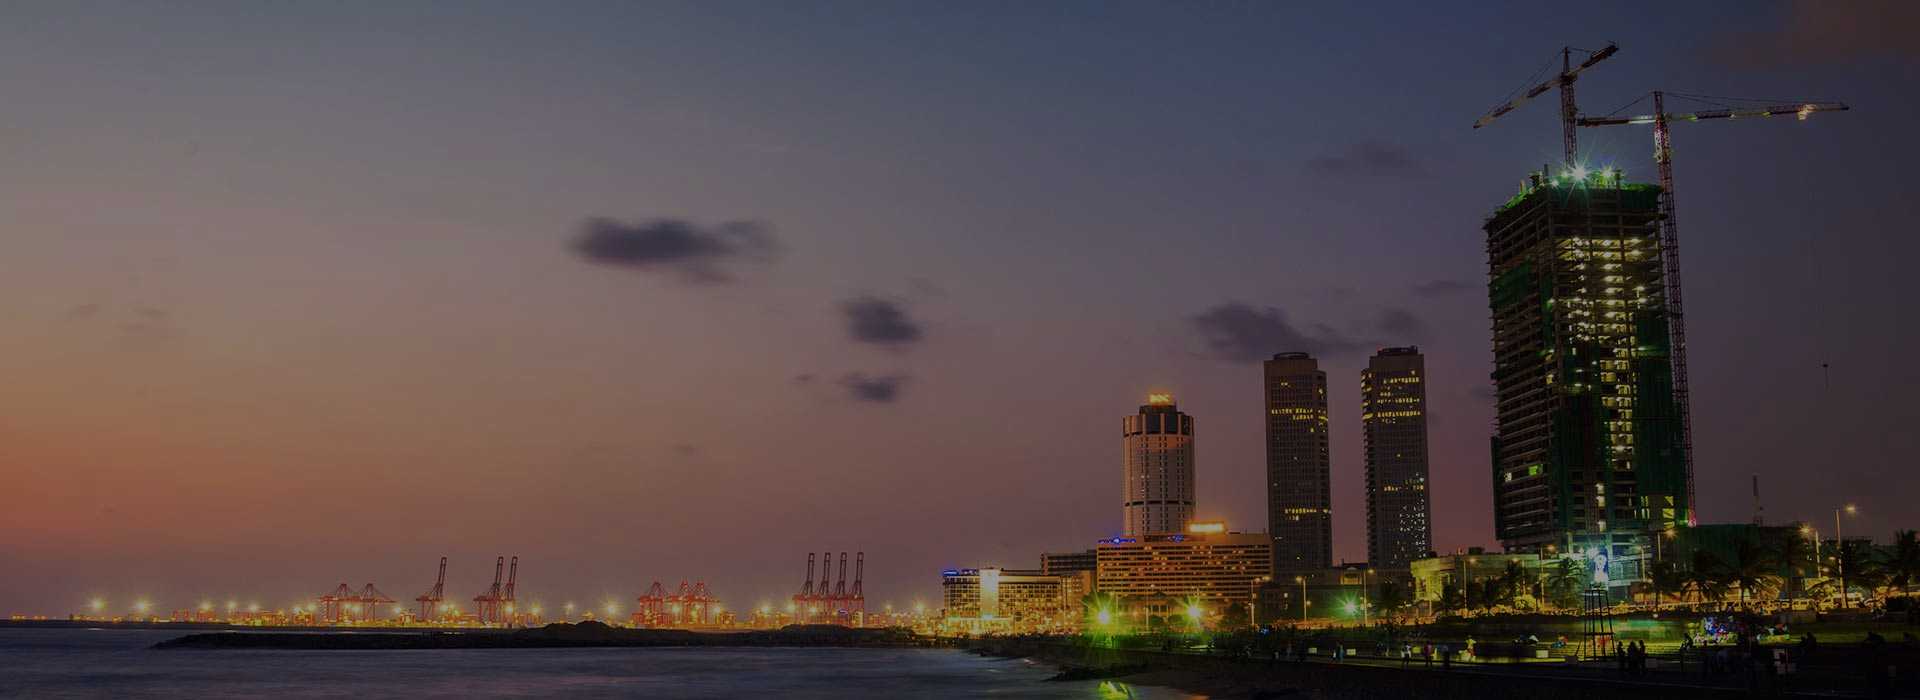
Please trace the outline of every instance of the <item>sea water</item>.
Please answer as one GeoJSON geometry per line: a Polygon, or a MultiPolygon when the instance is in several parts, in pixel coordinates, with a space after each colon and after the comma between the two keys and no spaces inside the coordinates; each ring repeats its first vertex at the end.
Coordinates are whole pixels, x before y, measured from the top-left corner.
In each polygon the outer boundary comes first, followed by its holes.
{"type": "Polygon", "coordinates": [[[1140,698],[1158,700],[1195,697],[1174,690],[1104,681],[1046,682],[1057,670],[1025,659],[988,659],[951,650],[816,648],[619,648],[354,651],[214,650],[153,650],[150,646],[183,633],[145,630],[28,630],[0,630],[0,698],[97,699],[337,698],[347,700],[446,698],[648,698],[701,699],[764,698],[798,699],[997,698],[1024,700],[1140,698]]]}

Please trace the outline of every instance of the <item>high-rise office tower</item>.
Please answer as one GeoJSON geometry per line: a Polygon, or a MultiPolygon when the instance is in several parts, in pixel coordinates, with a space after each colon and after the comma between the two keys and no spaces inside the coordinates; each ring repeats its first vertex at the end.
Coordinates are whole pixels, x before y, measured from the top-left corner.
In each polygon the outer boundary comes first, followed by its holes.
{"type": "Polygon", "coordinates": [[[1368,529],[1368,563],[1375,568],[1402,569],[1431,549],[1427,415],[1424,360],[1417,347],[1384,347],[1371,358],[1361,380],[1368,529]]]}
{"type": "Polygon", "coordinates": [[[1124,531],[1128,537],[1184,531],[1193,517],[1195,503],[1193,418],[1179,411],[1170,393],[1152,393],[1135,415],[1123,418],[1124,476],[1123,501],[1124,531]]]}
{"type": "Polygon", "coordinates": [[[1691,498],[1683,455],[1677,404],[1673,390],[1656,185],[1624,184],[1617,170],[1580,178],[1532,176],[1527,188],[1486,220],[1498,422],[1492,446],[1497,535],[1511,551],[1537,551],[1551,546],[1629,556],[1636,539],[1690,520],[1691,498]]]}
{"type": "Polygon", "coordinates": [[[1275,354],[1263,367],[1267,424],[1267,458],[1269,533],[1273,540],[1272,564],[1275,582],[1283,580],[1282,573],[1320,570],[1332,566],[1330,479],[1326,377],[1310,354],[1299,352],[1275,354]]]}

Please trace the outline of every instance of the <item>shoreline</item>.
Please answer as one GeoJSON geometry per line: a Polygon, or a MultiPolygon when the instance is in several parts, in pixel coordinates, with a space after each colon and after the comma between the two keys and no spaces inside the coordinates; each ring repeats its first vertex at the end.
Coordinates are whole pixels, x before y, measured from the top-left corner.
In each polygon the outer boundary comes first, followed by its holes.
{"type": "Polygon", "coordinates": [[[277,632],[220,632],[191,634],[159,642],[149,648],[157,650],[316,650],[327,651],[623,647],[842,647],[907,648],[930,645],[926,641],[896,630],[851,628],[827,625],[790,626],[781,629],[733,632],[705,632],[671,629],[623,629],[592,622],[573,624],[554,623],[540,628],[470,634],[458,631],[426,631],[406,633],[277,632]]]}
{"type": "MultiPolygon", "coordinates": [[[[1373,700],[1379,698],[1430,698],[1436,700],[1617,700],[1623,697],[1684,697],[1702,700],[1764,697],[1773,698],[1824,698],[1875,697],[1869,689],[1835,679],[1804,679],[1765,690],[1759,678],[1742,675],[1701,676],[1697,673],[1641,679],[1616,676],[1611,663],[1487,665],[1460,661],[1448,669],[1418,665],[1401,668],[1396,660],[1354,659],[1341,664],[1317,659],[1306,662],[1237,661],[1200,655],[1041,643],[1029,640],[978,640],[967,651],[995,656],[1019,656],[1063,669],[1091,669],[1096,674],[1087,679],[1157,686],[1216,699],[1309,698],[1315,700],[1373,700]],[[1143,670],[1104,678],[1097,675],[1099,668],[1138,667],[1143,670]]],[[[1916,697],[1909,688],[1890,697],[1916,697]]]]}

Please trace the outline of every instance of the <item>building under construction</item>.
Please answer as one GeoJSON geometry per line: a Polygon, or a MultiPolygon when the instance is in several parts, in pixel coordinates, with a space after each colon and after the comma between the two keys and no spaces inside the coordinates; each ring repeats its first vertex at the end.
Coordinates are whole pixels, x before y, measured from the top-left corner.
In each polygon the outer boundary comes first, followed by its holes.
{"type": "Polygon", "coordinates": [[[1492,446],[1496,532],[1509,551],[1607,552],[1612,558],[1630,554],[1645,535],[1689,522],[1691,504],[1678,402],[1674,390],[1659,209],[1660,186],[1626,183],[1619,170],[1531,174],[1518,195],[1486,220],[1495,359],[1497,427],[1492,446]]]}

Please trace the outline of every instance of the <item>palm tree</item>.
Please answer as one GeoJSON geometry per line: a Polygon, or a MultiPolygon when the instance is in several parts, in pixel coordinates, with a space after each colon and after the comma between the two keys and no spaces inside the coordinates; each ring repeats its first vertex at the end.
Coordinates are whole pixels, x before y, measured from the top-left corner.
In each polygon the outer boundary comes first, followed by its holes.
{"type": "Polygon", "coordinates": [[[1887,552],[1887,558],[1881,565],[1887,575],[1889,585],[1897,588],[1903,597],[1909,596],[1908,588],[1916,584],[1920,584],[1920,533],[1913,530],[1901,530],[1895,532],[1893,549],[1887,552]]]}
{"type": "Polygon", "coordinates": [[[1795,582],[1811,575],[1817,575],[1814,543],[1803,530],[1791,529],[1784,532],[1774,543],[1772,553],[1783,577],[1787,581],[1789,594],[1799,593],[1795,582]]]}
{"type": "Polygon", "coordinates": [[[1578,592],[1587,586],[1586,570],[1573,559],[1569,557],[1560,559],[1558,565],[1550,569],[1546,584],[1547,591],[1555,606],[1564,609],[1574,607],[1577,602],[1578,592]]]}
{"type": "Polygon", "coordinates": [[[1649,585],[1657,600],[1663,596],[1670,599],[1676,599],[1684,594],[1687,586],[1687,579],[1675,563],[1668,561],[1661,561],[1654,564],[1649,571],[1649,585]]]}
{"type": "Polygon", "coordinates": [[[1772,584],[1778,578],[1775,572],[1776,563],[1771,552],[1751,538],[1737,542],[1732,562],[1724,564],[1723,572],[1725,581],[1739,587],[1743,607],[1747,605],[1750,589],[1772,584]]]}
{"type": "Polygon", "coordinates": [[[1725,576],[1726,564],[1710,551],[1705,549],[1696,549],[1691,558],[1692,567],[1685,575],[1686,584],[1695,594],[1698,602],[1705,603],[1710,599],[1719,600],[1724,598],[1728,584],[1725,576]]]}
{"type": "Polygon", "coordinates": [[[1463,611],[1468,605],[1463,591],[1449,586],[1442,593],[1439,599],[1435,601],[1434,607],[1439,613],[1456,612],[1463,611]]]}
{"type": "Polygon", "coordinates": [[[1524,564],[1516,559],[1510,561],[1494,584],[1497,590],[1496,600],[1499,604],[1510,608],[1514,606],[1519,597],[1529,593],[1529,583],[1530,577],[1524,564]]]}
{"type": "Polygon", "coordinates": [[[1868,551],[1861,548],[1858,539],[1838,543],[1834,559],[1837,576],[1840,580],[1841,608],[1848,606],[1846,594],[1849,588],[1855,586],[1870,590],[1875,589],[1883,578],[1880,563],[1873,558],[1868,551]]]}
{"type": "Polygon", "coordinates": [[[1391,619],[1396,617],[1409,605],[1409,596],[1407,590],[1402,586],[1393,582],[1383,582],[1376,588],[1370,603],[1376,615],[1391,619]]]}
{"type": "Polygon", "coordinates": [[[1493,605],[1493,596],[1489,584],[1475,579],[1466,585],[1465,598],[1469,609],[1480,611],[1484,611],[1493,605]]]}

